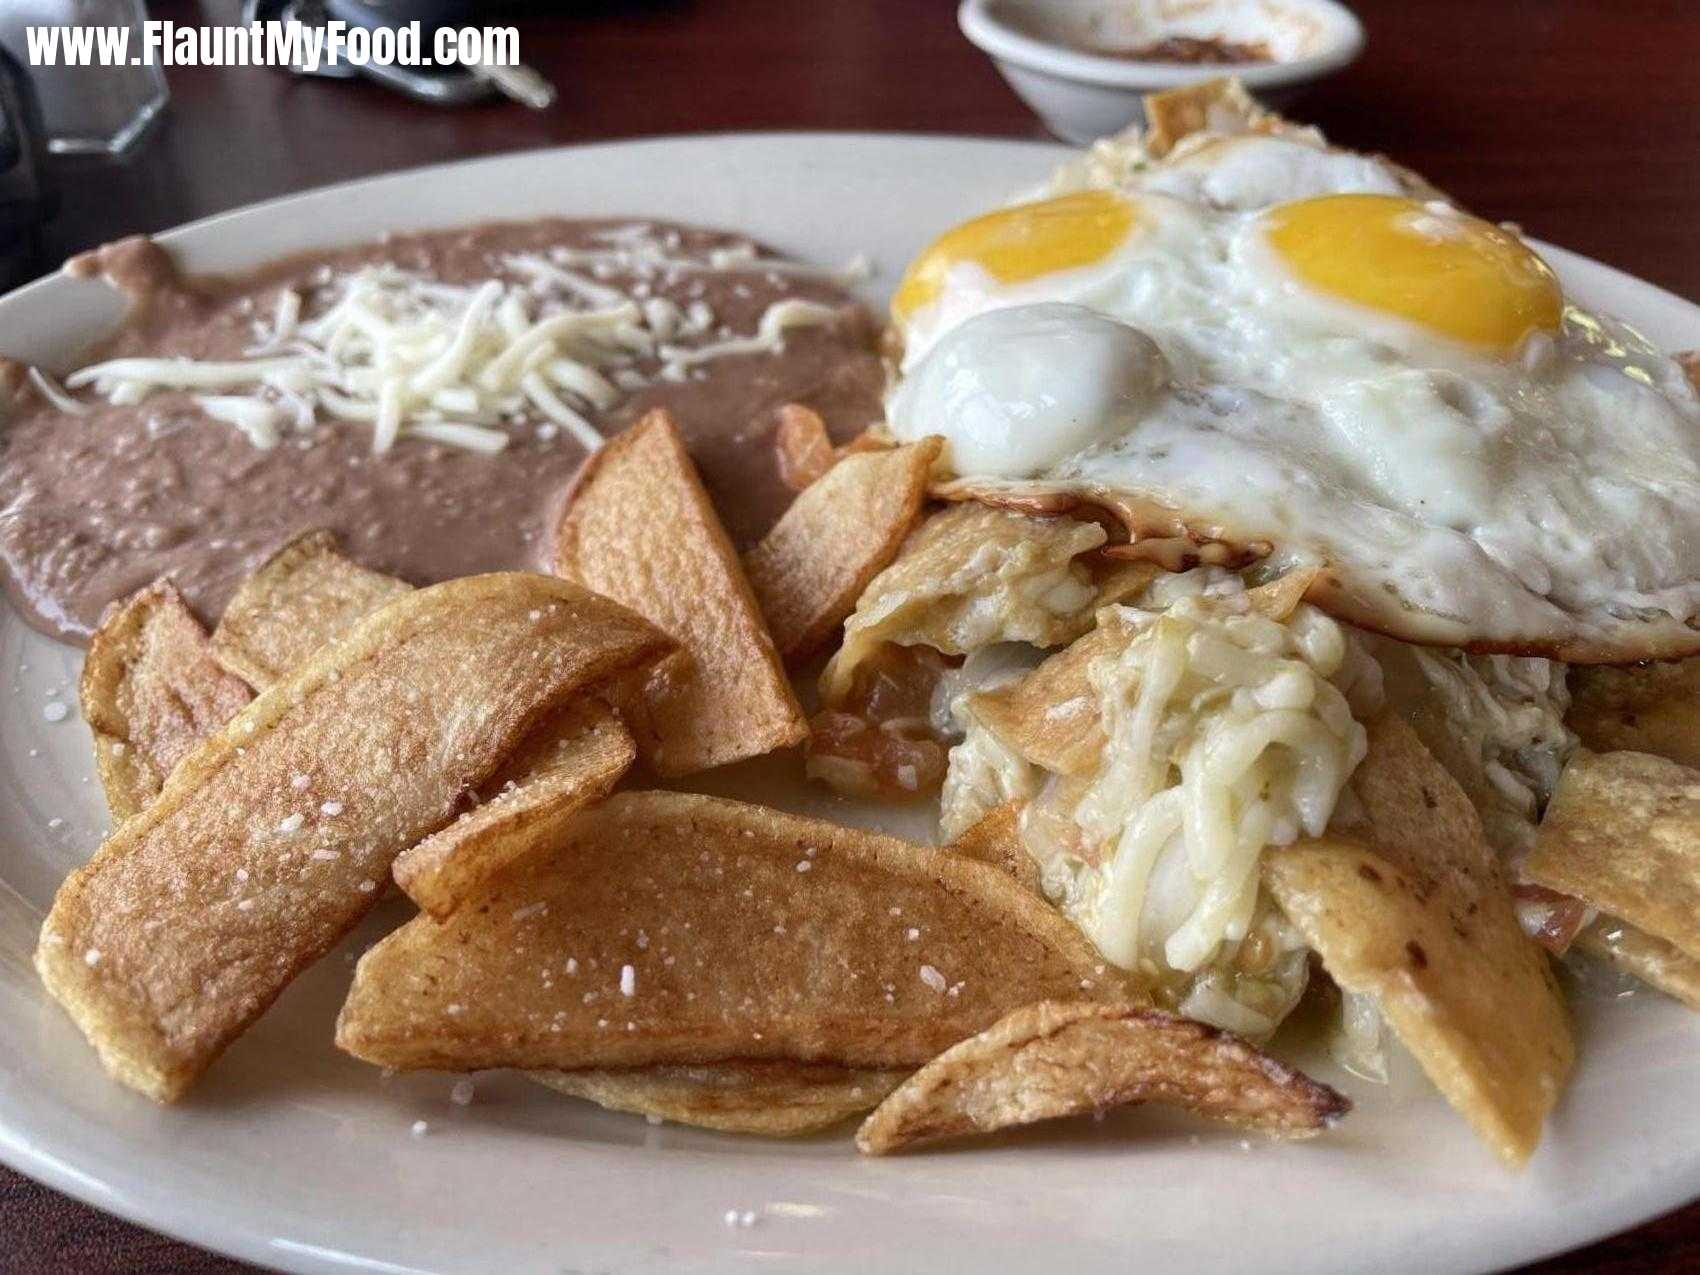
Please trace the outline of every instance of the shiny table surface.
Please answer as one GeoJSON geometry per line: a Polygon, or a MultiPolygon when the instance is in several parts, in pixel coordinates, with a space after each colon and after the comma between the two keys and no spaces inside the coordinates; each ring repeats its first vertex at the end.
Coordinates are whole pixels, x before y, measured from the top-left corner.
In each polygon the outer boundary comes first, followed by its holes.
{"type": "MultiPolygon", "coordinates": [[[[125,162],[56,164],[63,207],[48,232],[47,270],[66,254],[127,233],[149,232],[268,197],[357,176],[499,151],[663,133],[763,129],[901,130],[1039,137],[1043,132],[982,56],[956,33],[953,0],[698,0],[694,3],[555,3],[516,13],[524,56],[559,86],[559,103],[541,115],[501,102],[449,112],[414,104],[367,83],[299,80],[268,69],[179,68],[169,72],[173,101],[165,118],[125,162]]],[[[1369,43],[1359,64],[1313,89],[1289,110],[1347,146],[1388,152],[1477,211],[1617,266],[1690,298],[1700,298],[1700,8],[1680,0],[1358,0],[1369,43]]],[[[0,1168],[0,1272],[226,1271],[242,1267],[115,1220],[0,1168]]],[[[1545,1272],[1700,1270],[1700,1204],[1537,1268],[1545,1272]]],[[[229,0],[152,3],[151,16],[189,23],[231,19],[229,0]]]]}

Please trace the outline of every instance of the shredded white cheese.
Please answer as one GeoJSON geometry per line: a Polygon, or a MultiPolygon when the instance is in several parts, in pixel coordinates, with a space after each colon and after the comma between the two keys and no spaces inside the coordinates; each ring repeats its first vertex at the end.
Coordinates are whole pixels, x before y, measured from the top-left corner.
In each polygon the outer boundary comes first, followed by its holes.
{"type": "Polygon", "coordinates": [[[410,426],[407,432],[409,436],[486,454],[500,453],[508,445],[509,435],[500,430],[462,423],[430,421],[423,421],[410,426]]]}
{"type": "Polygon", "coordinates": [[[276,406],[263,400],[229,395],[199,395],[194,399],[204,412],[212,418],[234,425],[259,450],[269,450],[277,446],[279,439],[278,427],[282,414],[276,406]]]}
{"type": "Polygon", "coordinates": [[[836,277],[812,266],[763,259],[752,244],[715,249],[699,257],[683,252],[681,235],[636,222],[595,247],[511,255],[500,262],[504,276],[469,286],[447,284],[386,264],[314,279],[315,292],[280,289],[271,321],[254,320],[256,339],[244,358],[225,360],[129,357],[99,362],[73,373],[61,388],[34,368],[29,373],[38,391],[58,410],[82,415],[88,406],[66,391],[87,388],[114,404],[137,404],[159,390],[201,391],[194,400],[210,417],[234,426],[259,450],[276,448],[287,430],[308,431],[324,420],[368,427],[375,455],[410,437],[482,453],[500,452],[517,429],[532,425],[543,440],[564,432],[592,451],[603,441],[588,414],[608,410],[649,382],[638,361],[659,359],[663,378],[683,381],[689,368],[727,355],[780,352],[788,329],[834,322],[835,307],[790,297],[768,306],[754,332],[687,346],[676,342],[704,337],[718,322],[712,308],[700,298],[684,308],[653,293],[652,279],[675,285],[683,275],[759,269],[775,280],[784,275],[836,277]],[[629,292],[602,280],[617,273],[635,278],[629,292]]]}
{"type": "Polygon", "coordinates": [[[112,360],[83,368],[65,377],[65,385],[72,390],[92,385],[98,390],[109,392],[127,382],[134,382],[148,389],[227,389],[264,384],[273,379],[286,383],[308,375],[310,370],[307,360],[299,358],[270,358],[228,361],[205,361],[174,357],[148,358],[133,357],[112,360]]]}
{"type": "Polygon", "coordinates": [[[282,289],[279,293],[272,322],[269,328],[257,321],[255,325],[257,340],[245,353],[251,356],[273,353],[292,337],[300,318],[302,301],[299,293],[292,289],[282,289]]]}
{"type": "Polygon", "coordinates": [[[1364,753],[1366,735],[1329,679],[1345,661],[1345,639],[1333,621],[1303,606],[1286,625],[1201,599],[1182,599],[1142,629],[1122,654],[1094,664],[1088,677],[1100,697],[1107,746],[1102,768],[1071,813],[1086,840],[1109,852],[1101,873],[1056,864],[1057,884],[1067,884],[1083,926],[1110,960],[1132,969],[1142,954],[1178,971],[1197,971],[1224,942],[1244,938],[1257,900],[1257,866],[1264,848],[1323,833],[1341,788],[1364,753]]]}
{"type": "Polygon", "coordinates": [[[800,299],[787,299],[767,307],[754,336],[729,338],[694,348],[662,346],[661,353],[670,368],[686,368],[730,355],[776,353],[784,349],[784,333],[790,328],[831,323],[838,313],[833,307],[800,299]]]}
{"type": "Polygon", "coordinates": [[[39,394],[55,409],[70,415],[86,415],[89,409],[86,405],[71,396],[49,376],[38,367],[30,366],[27,371],[28,378],[39,394]]]}

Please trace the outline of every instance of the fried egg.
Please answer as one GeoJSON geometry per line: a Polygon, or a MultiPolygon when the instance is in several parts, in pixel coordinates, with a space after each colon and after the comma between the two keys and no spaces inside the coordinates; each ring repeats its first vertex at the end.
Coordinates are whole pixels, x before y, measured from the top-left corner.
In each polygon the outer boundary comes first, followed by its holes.
{"type": "Polygon", "coordinates": [[[1376,160],[1277,137],[1242,137],[1195,144],[1117,184],[1002,209],[949,230],[911,264],[892,302],[906,354],[887,411],[897,437],[944,436],[947,464],[970,490],[1064,490],[1114,506],[1160,507],[1184,526],[1242,546],[1271,546],[1275,566],[1323,565],[1313,599],[1342,618],[1412,641],[1610,662],[1700,650],[1700,400],[1676,364],[1627,326],[1572,303],[1549,265],[1514,232],[1413,192],[1409,176],[1376,160]]]}

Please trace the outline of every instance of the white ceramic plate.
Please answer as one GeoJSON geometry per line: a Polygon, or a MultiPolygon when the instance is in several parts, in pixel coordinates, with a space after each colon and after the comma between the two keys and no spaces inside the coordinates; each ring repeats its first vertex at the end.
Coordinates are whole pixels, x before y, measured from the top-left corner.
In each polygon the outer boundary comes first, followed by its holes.
{"type": "MultiPolygon", "coordinates": [[[[73,688],[81,653],[38,638],[0,606],[0,1160],[105,1210],[253,1261],[299,1270],[705,1271],[960,1271],[1479,1270],[1531,1259],[1625,1227],[1700,1193],[1700,1020],[1654,994],[1580,1002],[1581,1068],[1526,1174],[1506,1174],[1429,1088],[1406,1075],[1384,1090],[1318,1067],[1359,1105],[1336,1133],[1302,1146],[1256,1144],[1155,1111],[1133,1111],[1096,1126],[1043,1129],[973,1148],[875,1161],[858,1160],[844,1136],[787,1143],[730,1139],[608,1114],[507,1077],[481,1078],[473,1105],[453,1106],[445,1076],[391,1079],[334,1051],[330,1029],[356,952],[402,914],[397,904],[299,982],[178,1107],[163,1110],[107,1081],[69,1021],[43,997],[28,962],[41,916],[62,876],[96,846],[106,821],[73,688]],[[753,1211],[754,1226],[727,1227],[726,1210],[753,1211]],[[72,708],[59,724],[42,712],[53,701],[72,708]]],[[[873,297],[932,232],[1039,179],[1063,152],[1049,146],[936,138],[795,135],[705,137],[561,150],[448,166],[343,186],[208,220],[165,237],[195,270],[234,269],[282,253],[410,228],[549,213],[666,215],[749,231],[791,252],[833,264],[865,250],[882,266],[873,297]]],[[[116,312],[101,288],[54,278],[0,300],[0,351],[60,366],[116,312]]],[[[1669,348],[1700,346],[1700,309],[1611,269],[1556,250],[1549,256],[1575,295],[1628,318],[1669,348]]]]}

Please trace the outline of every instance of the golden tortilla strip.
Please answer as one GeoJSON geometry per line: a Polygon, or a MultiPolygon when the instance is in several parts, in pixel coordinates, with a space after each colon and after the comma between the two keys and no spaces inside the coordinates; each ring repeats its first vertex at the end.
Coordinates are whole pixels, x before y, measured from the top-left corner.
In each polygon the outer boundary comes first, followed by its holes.
{"type": "Polygon", "coordinates": [[[42,931],[35,964],[50,993],[65,1006],[116,1079],[160,1101],[176,1099],[301,970],[322,955],[374,904],[395,855],[450,821],[465,794],[485,780],[539,720],[582,691],[667,651],[667,640],[633,613],[571,584],[543,576],[514,573],[459,579],[400,598],[260,697],[178,763],[157,800],[110,836],[91,861],[63,883],[42,931]]]}
{"type": "Polygon", "coordinates": [[[1325,969],[1344,990],[1373,996],[1383,1016],[1440,1091],[1496,1153],[1513,1166],[1524,1162],[1537,1144],[1543,1124],[1571,1070],[1575,1055],[1567,1015],[1546,957],[1519,926],[1500,862],[1486,843],[1478,817],[1467,796],[1400,718],[1387,712],[1369,726],[1368,754],[1351,781],[1364,817],[1343,833],[1266,851],[1262,873],[1269,892],[1322,958],[1325,969]]]}
{"type": "Polygon", "coordinates": [[[943,442],[932,437],[903,447],[845,457],[804,490],[761,542],[745,558],[748,575],[781,656],[789,663],[806,657],[823,647],[851,612],[871,580],[893,560],[920,517],[929,473],[943,442]]]}
{"type": "Polygon", "coordinates": [[[1043,897],[1037,863],[1026,849],[1020,830],[1022,802],[1009,800],[994,808],[945,846],[946,850],[1002,870],[1025,889],[1037,896],[1043,897]]]}
{"type": "MultiPolygon", "coordinates": [[[[1084,775],[1097,768],[1104,743],[1098,697],[1087,674],[1096,660],[1119,652],[1138,632],[1134,625],[1114,611],[1099,612],[1095,628],[1015,682],[971,696],[972,713],[996,738],[1028,761],[1059,775],[1084,775]]],[[[1301,568],[1246,592],[1246,598],[1254,611],[1283,623],[1299,605],[1317,570],[1301,568]]]]}
{"type": "Polygon", "coordinates": [[[910,1074],[908,1070],[870,1070],[783,1061],[736,1061],[708,1066],[661,1066],[647,1069],[534,1072],[532,1078],[557,1091],[597,1103],[604,1108],[722,1132],[772,1137],[796,1137],[823,1131],[876,1106],[910,1074]]]}
{"type": "Polygon", "coordinates": [[[1577,733],[1583,747],[1599,753],[1626,751],[1653,754],[1687,766],[1700,767],[1700,657],[1683,660],[1623,667],[1579,666],[1570,670],[1571,705],[1564,722],[1577,733]]]}
{"type": "Polygon", "coordinates": [[[740,562],[716,514],[671,416],[658,409],[609,442],[588,464],[557,531],[556,572],[632,608],[679,642],[682,651],[659,667],[640,697],[628,705],[628,721],[645,762],[659,774],[676,778],[803,742],[808,728],[740,562]]]}
{"type": "Polygon", "coordinates": [[[821,675],[822,700],[830,707],[841,706],[853,692],[859,667],[887,643],[929,646],[947,655],[961,655],[999,641],[1023,641],[1041,647],[1063,646],[1090,630],[1097,607],[1137,592],[1156,572],[1146,564],[1100,564],[1111,598],[1082,557],[1103,545],[1108,535],[1100,524],[1063,517],[1038,517],[965,501],[930,516],[903,547],[895,561],[872,579],[845,625],[844,642],[821,675]]]}
{"type": "Polygon", "coordinates": [[[1046,1002],[1018,1008],[986,1031],[949,1049],[906,1081],[867,1118],[856,1135],[859,1151],[883,1155],[921,1142],[972,1135],[1135,1103],[1162,1102],[1241,1128],[1289,1138],[1313,1137],[1350,1111],[1350,1102],[1341,1094],[1221,1030],[1142,1005],[1046,1002]]]}
{"type": "MultiPolygon", "coordinates": [[[[1231,136],[1262,134],[1286,137],[1320,146],[1325,142],[1319,129],[1296,124],[1258,104],[1235,77],[1221,77],[1146,95],[1143,100],[1147,125],[1142,139],[1146,156],[1160,159],[1173,151],[1178,143],[1195,134],[1207,133],[1231,136]]],[[[1402,193],[1422,200],[1446,197],[1425,178],[1377,154],[1378,162],[1397,177],[1402,193]]]]}
{"type": "Polygon", "coordinates": [[[1700,959],[1619,919],[1601,915],[1578,933],[1572,946],[1603,961],[1615,969],[1635,977],[1693,1009],[1700,1010],[1700,959]]]}
{"type": "Polygon", "coordinates": [[[1177,574],[1205,564],[1238,571],[1267,558],[1274,548],[1268,540],[1246,539],[1220,524],[1196,519],[1189,521],[1172,508],[1153,499],[1113,492],[1101,487],[1036,480],[961,478],[935,483],[928,494],[937,499],[952,502],[970,502],[1035,517],[1090,519],[1119,530],[1117,541],[1105,545],[1100,553],[1108,558],[1152,563],[1177,574]]]}
{"type": "MultiPolygon", "coordinates": [[[[434,913],[452,908],[473,880],[494,872],[536,840],[548,838],[548,828],[580,806],[603,796],[633,760],[630,737],[612,709],[597,701],[585,701],[541,723],[485,785],[480,804],[450,826],[403,854],[396,864],[396,877],[419,905],[434,913]]],[[[324,644],[339,639],[371,611],[412,590],[404,581],[364,568],[341,554],[330,532],[312,532],[296,539],[261,566],[239,591],[218,630],[226,643],[225,660],[273,681],[324,644]]]]}
{"type": "Polygon", "coordinates": [[[440,924],[422,916],[389,936],[363,956],[337,1028],[339,1047],[381,1067],[463,1070],[497,1067],[568,1070],[774,1059],[880,1069],[918,1066],[1018,1005],[1049,997],[1126,996],[1125,983],[1068,920],[995,869],[942,851],[751,805],[693,794],[649,791],[619,793],[575,819],[553,853],[519,864],[440,924]]]}
{"type": "Polygon", "coordinates": [[[1145,153],[1158,161],[1175,148],[1175,143],[1195,133],[1277,133],[1290,124],[1258,103],[1237,78],[1226,76],[1173,88],[1143,97],[1146,114],[1145,153]]]}
{"type": "Polygon", "coordinates": [[[1269,580],[1246,591],[1246,600],[1254,611],[1272,620],[1285,623],[1305,600],[1310,589],[1323,574],[1324,568],[1318,565],[1294,567],[1275,579],[1269,580]]]}
{"type": "Polygon", "coordinates": [[[112,819],[120,823],[143,809],[158,793],[171,771],[200,741],[215,732],[253,698],[246,683],[226,672],[213,656],[207,635],[169,580],[160,580],[135,594],[105,617],[91,639],[79,686],[80,708],[93,733],[98,773],[112,819]]]}
{"type": "Polygon", "coordinates": [[[1195,133],[1210,132],[1231,135],[1244,133],[1278,131],[1286,122],[1256,102],[1236,77],[1224,76],[1145,95],[1143,101],[1146,125],[1143,137],[1145,151],[1151,158],[1162,158],[1182,139],[1195,133]]]}
{"type": "Polygon", "coordinates": [[[211,638],[214,652],[223,665],[261,691],[289,674],[326,642],[342,637],[360,620],[409,591],[411,586],[395,578],[359,565],[340,553],[334,534],[316,530],[293,539],[258,568],[233,596],[211,638]]]}
{"type": "Polygon", "coordinates": [[[839,460],[847,456],[893,449],[899,444],[881,421],[870,425],[835,449],[835,454],[839,460]]]}
{"type": "Polygon", "coordinates": [[[777,421],[774,444],[781,481],[794,492],[801,492],[826,474],[836,462],[838,458],[823,418],[807,405],[787,403],[776,409],[777,421]]]}
{"type": "Polygon", "coordinates": [[[633,740],[612,708],[594,699],[570,705],[565,713],[544,723],[486,786],[487,797],[455,821],[401,854],[392,866],[395,882],[425,911],[442,920],[485,882],[521,859],[550,847],[576,812],[607,795],[636,758],[633,740]]]}
{"type": "Polygon", "coordinates": [[[1593,753],[1578,749],[1564,769],[1525,866],[1526,876],[1537,884],[1574,896],[1693,957],[1700,958],[1700,771],[1660,757],[1634,752],[1593,753]]]}
{"type": "Polygon", "coordinates": [[[1060,775],[1084,775],[1096,769],[1104,744],[1098,698],[1087,676],[1094,661],[1117,652],[1136,635],[1136,630],[1120,617],[1110,613],[1101,616],[1098,626],[1018,680],[992,690],[974,693],[970,700],[974,717],[1002,742],[1027,761],[1060,775]]]}

